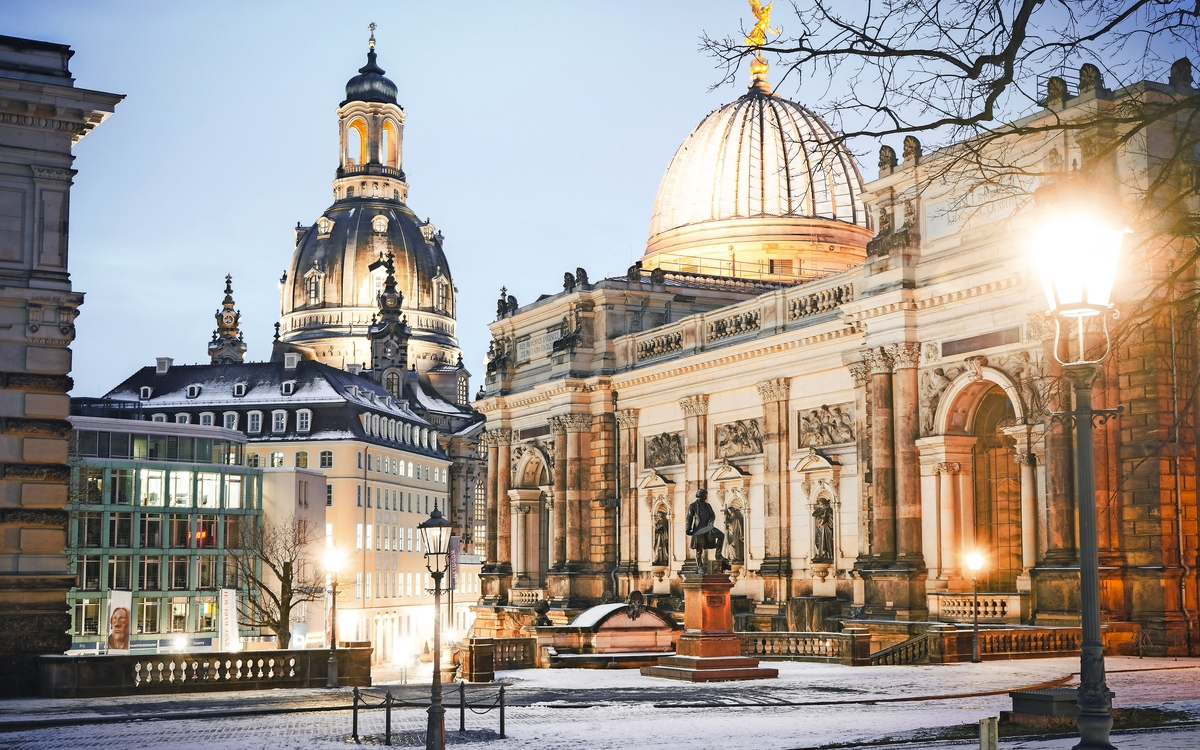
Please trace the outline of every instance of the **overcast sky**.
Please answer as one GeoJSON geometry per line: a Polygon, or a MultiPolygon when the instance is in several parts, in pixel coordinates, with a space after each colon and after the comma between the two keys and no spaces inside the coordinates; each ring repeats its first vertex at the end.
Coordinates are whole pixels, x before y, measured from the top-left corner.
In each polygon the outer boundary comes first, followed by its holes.
{"type": "Polygon", "coordinates": [[[331,202],[331,182],[337,163],[336,111],[347,81],[365,61],[368,22],[376,21],[379,63],[397,84],[406,119],[404,165],[410,185],[409,206],[442,230],[459,297],[459,338],[477,387],[499,288],[503,283],[523,303],[560,290],[563,272],[583,265],[593,279],[619,274],[641,255],[657,186],[676,148],[708,112],[740,95],[746,83],[709,92],[719,73],[698,47],[701,33],[734,33],[748,16],[746,4],[732,1],[561,3],[386,2],[372,3],[163,3],[0,0],[0,33],[70,44],[76,52],[70,66],[78,86],[128,95],[110,119],[78,143],[71,212],[70,267],[75,289],[86,293],[75,344],[75,395],[100,395],[158,355],[183,363],[204,362],[226,272],[232,273],[251,359],[267,359],[279,307],[279,279],[292,253],[296,221],[310,225],[331,202]]]}

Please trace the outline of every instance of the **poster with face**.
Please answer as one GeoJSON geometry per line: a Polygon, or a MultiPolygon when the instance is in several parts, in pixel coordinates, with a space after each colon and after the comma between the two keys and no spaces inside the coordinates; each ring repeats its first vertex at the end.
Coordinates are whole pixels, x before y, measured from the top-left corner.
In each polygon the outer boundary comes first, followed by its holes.
{"type": "Polygon", "coordinates": [[[106,644],[108,653],[128,653],[130,646],[130,638],[132,622],[132,595],[130,591],[109,590],[108,595],[108,606],[106,622],[107,639],[106,644]]]}

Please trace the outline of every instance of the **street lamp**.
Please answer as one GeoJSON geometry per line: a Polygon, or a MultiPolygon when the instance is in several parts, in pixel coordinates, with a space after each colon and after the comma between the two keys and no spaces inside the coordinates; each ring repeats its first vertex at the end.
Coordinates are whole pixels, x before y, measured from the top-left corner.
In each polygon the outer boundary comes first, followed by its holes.
{"type": "Polygon", "coordinates": [[[328,550],[325,556],[325,569],[331,580],[330,640],[330,653],[327,663],[327,687],[338,687],[336,649],[337,651],[337,574],[343,564],[343,556],[336,548],[328,550]]]}
{"type": "Polygon", "coordinates": [[[1093,457],[1093,425],[1109,419],[1121,409],[1092,409],[1091,387],[1100,374],[1100,364],[1111,351],[1107,319],[1118,314],[1110,301],[1124,232],[1111,222],[1115,211],[1094,197],[1086,210],[1074,211],[1059,205],[1053,219],[1044,223],[1035,234],[1032,250],[1056,326],[1055,355],[1073,386],[1075,411],[1054,415],[1075,422],[1076,504],[1079,522],[1082,629],[1081,665],[1077,723],[1081,739],[1075,750],[1110,750],[1111,700],[1105,677],[1103,646],[1100,636],[1099,573],[1093,457]],[[1103,333],[1103,348],[1089,357],[1086,332],[1089,327],[1094,336],[1103,333]],[[1068,338],[1062,353],[1059,341],[1064,323],[1076,328],[1075,344],[1068,338]]]}
{"type": "Polygon", "coordinates": [[[448,548],[452,529],[451,523],[445,519],[435,504],[429,518],[418,526],[424,543],[426,566],[433,580],[435,601],[434,612],[433,676],[431,694],[431,703],[428,714],[426,750],[445,750],[444,708],[442,704],[440,667],[441,635],[440,609],[441,583],[449,564],[448,548]]]}
{"type": "Polygon", "coordinates": [[[976,551],[967,555],[966,561],[968,568],[971,572],[973,583],[973,634],[972,663],[981,663],[979,637],[979,621],[978,574],[983,566],[983,556],[976,551]]]}

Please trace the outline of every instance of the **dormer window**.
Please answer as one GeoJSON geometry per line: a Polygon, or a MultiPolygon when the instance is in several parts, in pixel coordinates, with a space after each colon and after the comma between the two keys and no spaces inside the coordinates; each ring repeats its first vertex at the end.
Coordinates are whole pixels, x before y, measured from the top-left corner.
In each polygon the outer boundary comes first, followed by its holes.
{"type": "Polygon", "coordinates": [[[379,215],[372,218],[372,227],[374,232],[382,234],[387,232],[388,228],[388,220],[386,216],[379,215]]]}
{"type": "Polygon", "coordinates": [[[287,421],[287,412],[283,410],[276,410],[272,412],[272,433],[282,433],[286,431],[287,421]]]}
{"type": "Polygon", "coordinates": [[[297,368],[300,360],[300,355],[294,352],[290,352],[284,354],[284,369],[293,370],[297,368]]]}
{"type": "Polygon", "coordinates": [[[165,423],[167,420],[167,415],[163,413],[157,413],[152,416],[151,421],[158,423],[165,423]]]}
{"type": "Polygon", "coordinates": [[[309,432],[311,425],[311,421],[312,411],[305,409],[297,411],[297,431],[302,432],[309,432]]]}
{"type": "Polygon", "coordinates": [[[201,391],[201,386],[196,384],[187,386],[186,397],[190,399],[196,398],[200,395],[201,391]]]}
{"type": "Polygon", "coordinates": [[[140,388],[139,395],[140,399],[144,400],[151,399],[153,392],[153,388],[149,386],[143,386],[140,388]]]}
{"type": "Polygon", "coordinates": [[[371,434],[371,420],[370,415],[364,413],[361,417],[363,425],[364,430],[368,435],[371,434]]]}
{"type": "Polygon", "coordinates": [[[214,413],[210,412],[200,413],[200,419],[199,423],[203,426],[212,426],[214,423],[214,413]]]}
{"type": "Polygon", "coordinates": [[[246,383],[235,383],[233,387],[233,395],[236,397],[241,397],[245,396],[247,388],[246,383]]]}
{"type": "Polygon", "coordinates": [[[320,268],[317,261],[314,261],[313,266],[304,276],[308,305],[318,305],[322,303],[323,299],[323,287],[324,273],[320,268]]]}
{"type": "Polygon", "coordinates": [[[281,391],[283,395],[289,396],[294,394],[296,385],[295,381],[284,381],[281,385],[281,391]]]}
{"type": "Polygon", "coordinates": [[[262,412],[258,411],[252,411],[248,413],[248,422],[247,431],[252,434],[256,434],[261,432],[262,420],[262,412]]]}
{"type": "Polygon", "coordinates": [[[177,413],[175,416],[175,423],[180,424],[190,424],[190,414],[186,413],[177,413]]]}

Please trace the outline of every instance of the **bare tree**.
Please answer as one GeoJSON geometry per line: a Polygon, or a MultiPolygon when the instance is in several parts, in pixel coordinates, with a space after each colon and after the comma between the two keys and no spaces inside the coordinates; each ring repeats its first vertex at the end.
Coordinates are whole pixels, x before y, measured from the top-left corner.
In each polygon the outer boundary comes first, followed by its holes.
{"type": "Polygon", "coordinates": [[[268,629],[276,634],[278,649],[289,649],[294,612],[303,603],[318,600],[323,592],[314,575],[314,567],[306,560],[309,547],[316,541],[316,535],[305,520],[295,518],[283,523],[246,524],[240,532],[240,549],[229,551],[238,569],[238,575],[249,594],[239,603],[239,620],[245,626],[268,629]]]}

